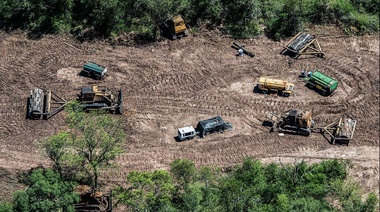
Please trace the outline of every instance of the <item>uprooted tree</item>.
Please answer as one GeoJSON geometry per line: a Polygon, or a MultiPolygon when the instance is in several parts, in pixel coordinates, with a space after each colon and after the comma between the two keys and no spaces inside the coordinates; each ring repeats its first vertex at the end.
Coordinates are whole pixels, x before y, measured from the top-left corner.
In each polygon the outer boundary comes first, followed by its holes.
{"type": "Polygon", "coordinates": [[[67,178],[76,180],[89,182],[94,188],[98,188],[99,175],[101,169],[114,165],[113,160],[123,152],[122,145],[125,139],[125,134],[123,129],[121,120],[103,112],[98,112],[87,113],[83,112],[81,107],[76,103],[71,103],[65,108],[68,113],[67,120],[70,127],[70,131],[62,132],[47,139],[43,144],[45,150],[48,156],[54,163],[54,169],[67,178]]]}

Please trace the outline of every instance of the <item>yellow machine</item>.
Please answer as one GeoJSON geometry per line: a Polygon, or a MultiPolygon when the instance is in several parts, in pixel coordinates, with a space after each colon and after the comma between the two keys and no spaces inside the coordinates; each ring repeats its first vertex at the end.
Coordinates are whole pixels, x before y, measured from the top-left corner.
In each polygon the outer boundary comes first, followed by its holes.
{"type": "Polygon", "coordinates": [[[255,91],[267,94],[265,93],[275,93],[278,95],[284,96],[288,97],[292,93],[294,88],[294,84],[288,82],[283,80],[273,79],[268,78],[264,77],[260,77],[259,82],[255,88],[255,91]]]}
{"type": "Polygon", "coordinates": [[[268,114],[267,120],[264,121],[263,126],[269,126],[271,132],[289,133],[301,135],[308,136],[313,132],[318,132],[322,134],[327,139],[328,139],[325,135],[326,132],[330,137],[329,143],[333,144],[343,144],[347,145],[353,138],[356,126],[357,121],[353,118],[346,115],[342,116],[333,122],[323,127],[316,127],[314,122],[312,118],[312,113],[309,111],[303,111],[295,109],[292,109],[287,111],[278,113],[279,114],[272,113],[268,114]]]}
{"type": "Polygon", "coordinates": [[[271,127],[271,132],[278,130],[279,132],[283,132],[297,134],[301,135],[308,136],[311,134],[313,128],[314,128],[315,124],[312,118],[312,115],[310,111],[304,111],[293,109],[286,111],[279,114],[270,114],[268,117],[268,121],[271,122],[272,128],[271,127]]]}
{"type": "Polygon", "coordinates": [[[177,15],[161,24],[160,27],[164,34],[166,36],[173,40],[177,39],[178,38],[183,37],[188,35],[188,30],[184,20],[183,19],[180,15],[177,15]]]}
{"type": "Polygon", "coordinates": [[[78,99],[79,103],[83,106],[86,111],[93,110],[99,110],[97,109],[107,110],[111,112],[112,113],[122,114],[122,95],[121,88],[117,94],[113,94],[107,87],[103,86],[84,86],[81,91],[82,92],[78,94],[78,99]]]}
{"type": "Polygon", "coordinates": [[[88,212],[92,211],[105,212],[112,212],[112,193],[106,194],[87,185],[79,185],[75,187],[75,192],[80,195],[80,200],[78,203],[74,204],[75,211],[80,212],[88,212]]]}

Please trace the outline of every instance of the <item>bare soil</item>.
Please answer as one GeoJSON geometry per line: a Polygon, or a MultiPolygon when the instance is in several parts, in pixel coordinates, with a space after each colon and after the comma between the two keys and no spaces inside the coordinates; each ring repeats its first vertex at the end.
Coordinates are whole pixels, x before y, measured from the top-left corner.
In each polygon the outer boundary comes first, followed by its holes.
{"type": "Polygon", "coordinates": [[[124,154],[118,159],[119,169],[103,171],[103,182],[122,183],[130,170],[144,171],[167,168],[175,158],[189,158],[199,166],[214,165],[228,167],[241,163],[243,158],[252,157],[267,162],[292,162],[303,159],[310,162],[333,158],[350,159],[354,165],[350,175],[365,187],[365,192],[378,191],[379,181],[379,36],[350,37],[322,35],[317,38],[326,55],[325,59],[312,56],[305,56],[295,59],[280,54],[287,40],[275,42],[264,37],[238,41],[257,55],[253,59],[247,56],[236,57],[237,51],[231,47],[233,39],[209,32],[173,41],[163,40],[153,44],[136,46],[118,45],[114,47],[103,41],[96,41],[80,43],[70,37],[60,36],[47,36],[39,40],[28,40],[25,35],[0,33],[0,199],[10,199],[13,191],[24,188],[17,181],[17,174],[39,165],[50,166],[50,161],[44,156],[38,142],[67,128],[62,112],[48,120],[26,120],[27,98],[33,88],[37,87],[49,89],[69,100],[73,100],[83,85],[105,85],[113,89],[122,88],[123,94],[127,140],[124,154]],[[358,119],[354,139],[348,146],[331,145],[321,134],[315,133],[308,137],[293,135],[280,136],[276,133],[270,133],[262,124],[268,112],[278,112],[294,108],[312,111],[317,126],[324,126],[344,114],[358,119]],[[183,142],[175,142],[177,129],[189,125],[195,126],[199,121],[218,115],[233,125],[233,130],[183,142]],[[297,79],[302,70],[313,71],[317,68],[340,81],[337,93],[330,97],[325,97],[305,87],[303,82],[297,79]],[[296,93],[288,98],[253,93],[253,89],[260,76],[273,76],[296,83],[296,93]],[[109,73],[104,80],[99,81],[77,75],[86,61],[94,61],[109,68],[109,73]]]}

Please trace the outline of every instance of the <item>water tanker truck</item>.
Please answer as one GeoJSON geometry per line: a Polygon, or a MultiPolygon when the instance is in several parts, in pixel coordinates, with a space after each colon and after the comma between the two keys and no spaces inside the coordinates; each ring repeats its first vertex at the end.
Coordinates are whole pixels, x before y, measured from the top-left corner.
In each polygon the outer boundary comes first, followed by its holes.
{"type": "Polygon", "coordinates": [[[264,77],[260,77],[259,82],[255,88],[256,93],[257,92],[265,93],[275,93],[278,95],[284,96],[287,97],[292,93],[294,88],[294,84],[288,82],[283,80],[273,79],[268,78],[264,77]]]}
{"type": "Polygon", "coordinates": [[[338,85],[338,81],[335,79],[328,76],[317,70],[308,78],[307,82],[307,86],[312,89],[314,89],[321,93],[321,94],[326,96],[334,94],[336,92],[338,85]]]}

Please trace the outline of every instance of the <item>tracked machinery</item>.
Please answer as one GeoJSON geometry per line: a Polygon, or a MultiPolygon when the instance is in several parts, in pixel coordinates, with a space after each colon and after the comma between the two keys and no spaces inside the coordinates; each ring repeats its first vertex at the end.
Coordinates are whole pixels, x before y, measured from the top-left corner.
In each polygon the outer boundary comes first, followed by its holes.
{"type": "Polygon", "coordinates": [[[353,138],[357,122],[354,118],[343,115],[333,122],[323,127],[316,127],[314,120],[312,118],[312,113],[309,111],[305,111],[294,109],[292,109],[287,111],[276,114],[272,113],[268,115],[267,120],[263,121],[265,122],[264,126],[270,126],[270,132],[288,133],[306,136],[309,136],[312,132],[316,132],[321,133],[324,137],[326,132],[330,137],[329,142],[332,144],[344,144],[348,145],[353,138]]]}
{"type": "Polygon", "coordinates": [[[87,185],[78,185],[80,186],[76,186],[75,191],[80,197],[80,201],[74,205],[75,212],[112,212],[112,191],[108,193],[105,193],[99,190],[93,188],[87,185]]]}
{"type": "Polygon", "coordinates": [[[290,133],[308,136],[310,135],[315,125],[314,121],[313,121],[311,112],[293,109],[277,114],[270,114],[268,117],[268,122],[272,124],[271,132],[277,131],[281,133],[290,133]]]}
{"type": "Polygon", "coordinates": [[[188,34],[188,28],[184,20],[180,15],[177,15],[159,24],[159,27],[165,36],[172,40],[176,40],[178,38],[182,37],[186,37],[188,34]]]}
{"type": "Polygon", "coordinates": [[[77,95],[77,99],[81,106],[83,106],[85,111],[98,110],[105,110],[111,113],[122,114],[123,110],[122,109],[122,93],[121,89],[116,93],[114,93],[105,86],[83,86],[80,93],[77,95]]]}

